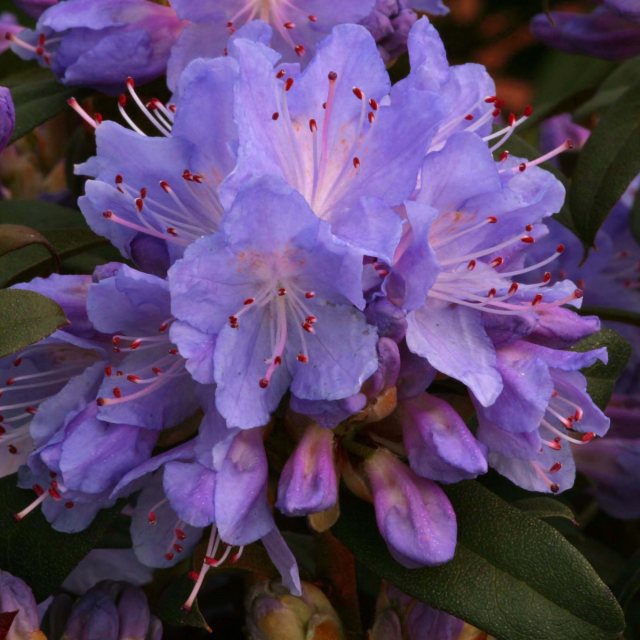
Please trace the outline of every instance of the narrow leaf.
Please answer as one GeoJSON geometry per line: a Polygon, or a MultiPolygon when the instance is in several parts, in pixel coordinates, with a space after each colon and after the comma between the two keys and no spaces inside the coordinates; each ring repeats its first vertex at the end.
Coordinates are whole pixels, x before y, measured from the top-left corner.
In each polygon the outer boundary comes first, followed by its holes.
{"type": "Polygon", "coordinates": [[[587,379],[589,394],[597,405],[602,409],[606,407],[613,392],[615,384],[625,367],[631,354],[631,348],[628,342],[615,331],[606,328],[581,341],[572,348],[576,351],[583,352],[603,347],[607,347],[608,357],[607,365],[599,362],[582,371],[587,379]]]}
{"type": "Polygon", "coordinates": [[[9,289],[11,290],[0,290],[0,306],[2,321],[2,331],[0,335],[0,357],[13,353],[24,347],[34,343],[49,335],[68,323],[63,311],[55,302],[35,292],[9,289]]]}
{"type": "Polygon", "coordinates": [[[578,160],[569,195],[569,205],[572,213],[573,223],[578,235],[587,249],[593,247],[597,232],[611,210],[640,171],[640,83],[636,83],[605,113],[584,147],[578,160]]]}
{"type": "Polygon", "coordinates": [[[184,575],[170,583],[168,587],[164,590],[153,607],[153,613],[159,617],[165,623],[175,626],[200,628],[210,632],[212,631],[202,614],[196,601],[191,609],[187,611],[182,607],[193,589],[193,582],[184,575]]]}
{"type": "Polygon", "coordinates": [[[455,558],[443,566],[413,570],[404,569],[391,558],[378,532],[371,507],[349,495],[342,496],[342,517],[333,529],[361,563],[408,594],[463,619],[488,632],[499,640],[522,640],[526,638],[549,638],[555,640],[612,640],[618,637],[624,627],[623,614],[614,597],[582,555],[551,526],[511,506],[476,482],[465,482],[446,488],[458,518],[458,544],[455,558]]]}

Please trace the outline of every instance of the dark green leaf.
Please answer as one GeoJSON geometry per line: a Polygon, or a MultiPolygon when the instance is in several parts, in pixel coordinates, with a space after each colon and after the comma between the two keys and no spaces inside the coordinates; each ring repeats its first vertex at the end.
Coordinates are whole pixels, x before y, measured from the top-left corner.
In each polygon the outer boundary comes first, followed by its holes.
{"type": "Polygon", "coordinates": [[[0,201],[0,223],[7,224],[25,224],[42,232],[50,229],[79,228],[88,228],[80,211],[41,200],[11,200],[0,201]]]}
{"type": "Polygon", "coordinates": [[[613,590],[617,597],[622,607],[626,609],[633,599],[635,595],[640,592],[640,551],[637,551],[629,560],[614,586],[613,590]]]}
{"type": "Polygon", "coordinates": [[[581,105],[574,113],[574,118],[582,118],[609,106],[619,100],[626,90],[635,83],[640,82],[640,55],[622,63],[604,80],[593,97],[581,105]]]}
{"type": "Polygon", "coordinates": [[[378,532],[371,506],[349,495],[343,496],[341,518],[333,530],[364,565],[408,594],[464,619],[501,640],[527,640],[535,638],[554,640],[612,640],[618,637],[624,626],[623,614],[614,597],[581,554],[552,527],[509,505],[476,482],[466,482],[445,488],[458,517],[458,545],[455,558],[444,566],[414,570],[406,570],[391,558],[378,532]]]}
{"type": "Polygon", "coordinates": [[[542,72],[536,83],[534,110],[533,114],[525,126],[529,126],[556,112],[567,109],[572,98],[594,90],[611,72],[615,67],[614,63],[587,57],[559,52],[550,52],[541,66],[542,72]]]}
{"type": "Polygon", "coordinates": [[[544,519],[549,518],[563,518],[575,523],[575,515],[569,507],[558,499],[542,496],[537,496],[529,498],[521,499],[512,502],[511,504],[531,516],[544,519]]]}
{"type": "Polygon", "coordinates": [[[586,249],[594,246],[596,234],[611,210],[640,171],[640,82],[632,87],[605,113],[584,147],[579,157],[568,198],[575,228],[586,249]]]}
{"type": "Polygon", "coordinates": [[[199,628],[211,632],[211,629],[204,618],[196,601],[190,611],[183,610],[183,605],[188,598],[194,586],[193,582],[185,575],[171,582],[168,586],[162,593],[153,607],[154,614],[160,618],[164,623],[175,626],[185,626],[199,628]]]}
{"type": "Polygon", "coordinates": [[[4,224],[0,224],[0,256],[7,254],[32,245],[39,245],[45,248],[55,260],[58,267],[60,263],[59,257],[51,243],[40,233],[36,230],[22,225],[4,224]]]}
{"type": "Polygon", "coordinates": [[[615,384],[625,367],[631,354],[631,348],[628,342],[613,330],[606,328],[581,341],[572,348],[577,351],[583,352],[603,347],[607,347],[608,355],[608,364],[598,362],[582,372],[587,379],[589,395],[600,408],[604,409],[608,403],[614,388],[615,384]]]}
{"type": "Polygon", "coordinates": [[[16,489],[16,476],[9,476],[0,480],[0,568],[22,578],[33,590],[37,600],[42,601],[61,585],[65,578],[87,553],[96,546],[111,519],[120,510],[116,507],[100,512],[92,525],[79,534],[65,534],[54,531],[39,510],[35,510],[20,522],[14,521],[13,514],[21,510],[35,499],[33,492],[16,489]]]}
{"type": "Polygon", "coordinates": [[[2,312],[2,331],[0,335],[0,357],[13,353],[44,338],[68,323],[63,311],[55,302],[35,292],[19,290],[0,290],[0,308],[2,312]]]}
{"type": "Polygon", "coordinates": [[[580,315],[597,315],[603,320],[622,323],[640,327],[640,313],[634,312],[623,309],[619,309],[604,307],[593,307],[583,306],[580,310],[580,315]]]}
{"type": "Polygon", "coordinates": [[[3,83],[10,88],[16,112],[16,123],[11,142],[21,138],[32,130],[55,116],[67,106],[67,100],[74,95],[79,98],[86,95],[87,91],[83,89],[66,87],[60,84],[47,69],[34,68],[24,72],[15,74],[3,79],[3,83]]]}

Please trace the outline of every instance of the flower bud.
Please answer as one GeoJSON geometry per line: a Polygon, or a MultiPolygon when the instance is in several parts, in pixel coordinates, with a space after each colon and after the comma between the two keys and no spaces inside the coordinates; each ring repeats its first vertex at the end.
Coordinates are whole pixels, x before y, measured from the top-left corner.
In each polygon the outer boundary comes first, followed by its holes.
{"type": "Polygon", "coordinates": [[[332,606],[322,591],[310,584],[302,583],[302,597],[292,596],[285,588],[274,582],[264,582],[255,586],[249,594],[247,601],[247,622],[250,640],[345,640],[344,632],[340,621],[332,606]]]}
{"type": "Polygon", "coordinates": [[[0,614],[17,613],[10,626],[4,640],[46,640],[39,627],[39,619],[36,602],[30,588],[20,579],[0,570],[0,614]]]}
{"type": "Polygon", "coordinates": [[[300,516],[325,510],[336,504],[338,483],[334,460],[332,431],[313,424],[306,428],[304,435],[283,469],[279,482],[277,508],[288,516],[300,516]]]}
{"type": "Polygon", "coordinates": [[[380,448],[365,462],[365,470],[372,489],[377,524],[392,556],[401,564],[409,568],[438,565],[451,560],[455,551],[457,531],[456,517],[452,507],[442,489],[432,481],[419,477],[387,450],[380,448]]]}

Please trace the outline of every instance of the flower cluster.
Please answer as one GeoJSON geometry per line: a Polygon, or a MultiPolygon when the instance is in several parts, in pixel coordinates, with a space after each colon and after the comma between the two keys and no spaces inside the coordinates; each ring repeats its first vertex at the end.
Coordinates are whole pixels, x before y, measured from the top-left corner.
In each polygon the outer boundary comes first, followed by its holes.
{"type": "MultiPolygon", "coordinates": [[[[119,497],[135,496],[131,530],[136,555],[151,567],[171,567],[193,550],[207,529],[206,548],[186,608],[191,607],[209,569],[239,559],[245,545],[261,540],[292,593],[302,592],[296,562],[276,525],[269,493],[270,472],[278,477],[276,509],[288,516],[336,516],[339,479],[374,505],[378,527],[393,557],[405,567],[436,566],[454,557],[457,531],[456,515],[441,485],[477,477],[492,467],[527,490],[556,493],[572,486],[576,470],[570,445],[581,447],[607,432],[609,421],[590,399],[581,369],[607,357],[606,350],[571,351],[572,344],[599,329],[598,318],[576,315],[583,293],[569,280],[554,281],[547,267],[566,251],[562,244],[535,258],[533,250],[548,232],[545,221],[563,205],[564,187],[539,164],[572,147],[567,139],[538,159],[513,158],[503,146],[530,113],[506,114],[485,69],[477,65],[449,66],[439,35],[426,18],[417,21],[408,36],[412,73],[392,87],[375,39],[362,25],[334,23],[360,20],[363,2],[340,3],[346,14],[310,10],[321,2],[298,3],[308,16],[304,25],[282,25],[285,3],[270,3],[275,48],[267,46],[273,31],[265,22],[251,22],[226,42],[226,55],[189,50],[193,30],[231,27],[256,16],[254,2],[227,3],[238,15],[213,18],[205,3],[173,2],[181,20],[190,20],[174,50],[186,55],[175,69],[171,101],[142,97],[131,77],[117,103],[127,127],[91,114],[73,99],[70,104],[96,132],[97,154],[75,170],[89,179],[79,205],[92,229],[112,242],[136,268],[116,262],[99,267],[92,276],[57,276],[23,285],[58,300],[72,320],[69,327],[2,362],[1,414],[7,458],[21,454],[20,485],[33,488],[37,498],[16,516],[19,521],[39,505],[56,530],[79,531],[119,497]],[[291,37],[308,32],[306,65],[291,64],[291,37]],[[436,390],[445,377],[456,391],[445,399],[436,390]],[[266,452],[275,441],[285,452],[280,463],[266,452]]],[[[138,29],[107,29],[98,10],[96,48],[121,47],[120,38],[138,38],[138,29]]],[[[63,36],[50,61],[68,74],[85,72],[64,63],[75,39],[63,36]]],[[[43,14],[42,23],[59,32],[52,18],[84,0],[68,0],[43,14]]]]}

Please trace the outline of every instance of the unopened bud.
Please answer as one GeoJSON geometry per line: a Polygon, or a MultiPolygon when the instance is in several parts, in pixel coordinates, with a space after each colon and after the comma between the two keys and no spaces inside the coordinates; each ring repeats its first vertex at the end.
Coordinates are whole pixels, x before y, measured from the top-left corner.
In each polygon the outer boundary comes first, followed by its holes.
{"type": "Polygon", "coordinates": [[[274,582],[262,582],[253,587],[247,599],[247,623],[250,640],[344,640],[345,636],[341,622],[328,599],[317,587],[307,583],[302,583],[302,597],[293,596],[279,584],[274,582]]]}

